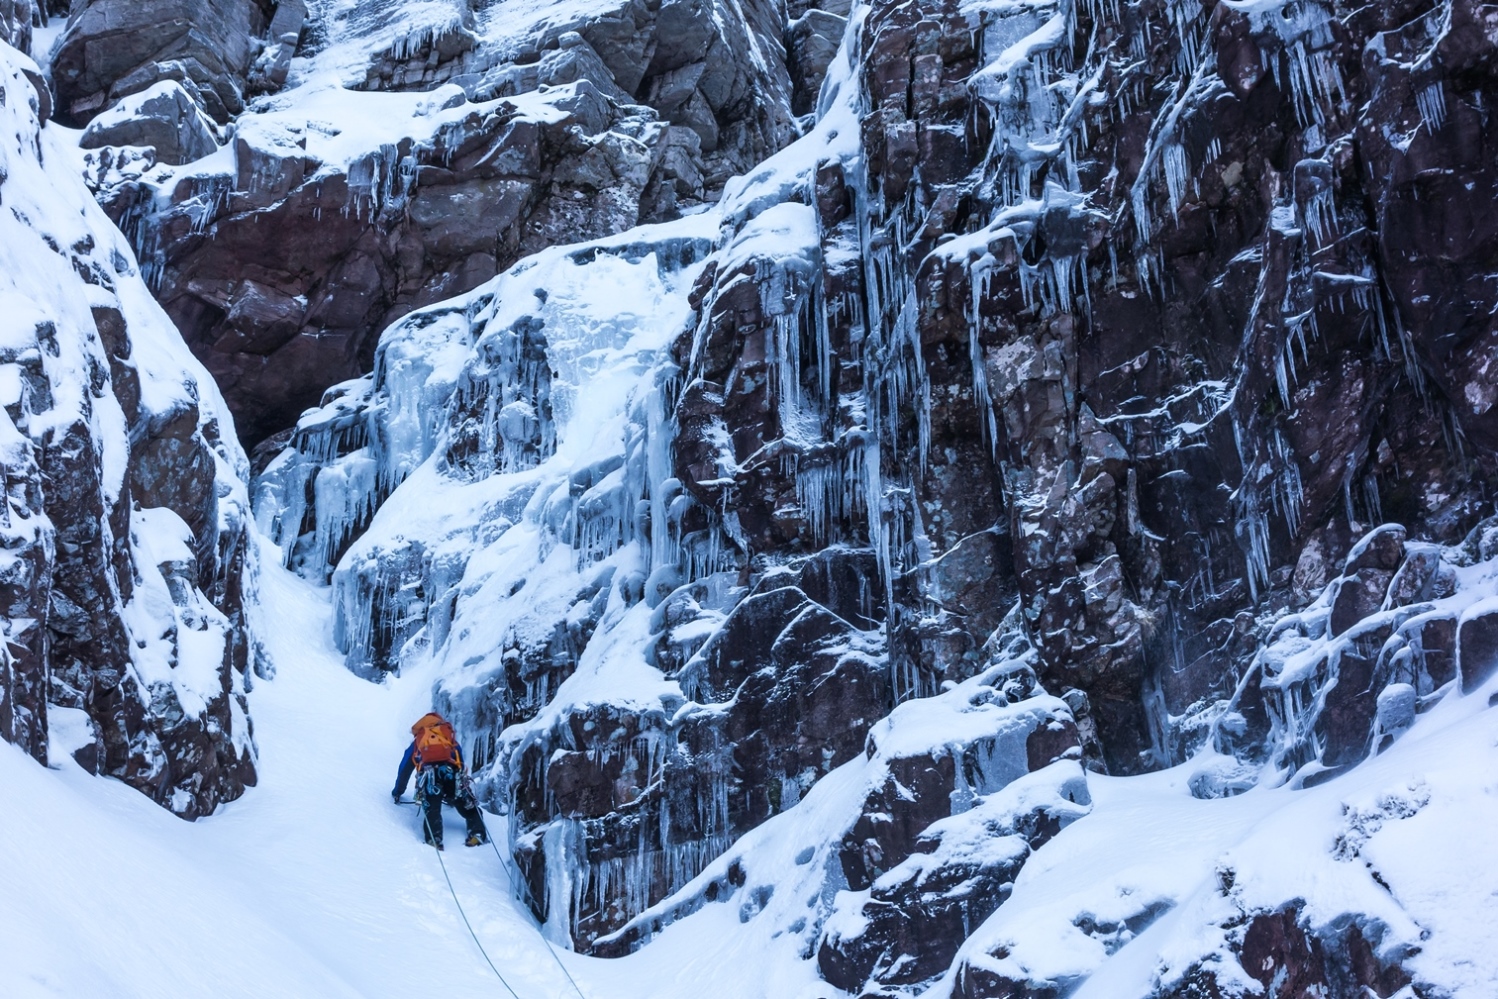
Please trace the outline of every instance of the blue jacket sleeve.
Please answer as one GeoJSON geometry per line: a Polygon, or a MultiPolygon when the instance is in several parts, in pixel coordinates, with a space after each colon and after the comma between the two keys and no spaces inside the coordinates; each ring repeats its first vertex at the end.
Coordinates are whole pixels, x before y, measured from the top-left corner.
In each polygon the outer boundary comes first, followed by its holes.
{"type": "Polygon", "coordinates": [[[393,797],[399,797],[404,795],[415,767],[414,755],[415,749],[414,740],[403,756],[398,771],[396,783],[392,793],[393,797]]]}

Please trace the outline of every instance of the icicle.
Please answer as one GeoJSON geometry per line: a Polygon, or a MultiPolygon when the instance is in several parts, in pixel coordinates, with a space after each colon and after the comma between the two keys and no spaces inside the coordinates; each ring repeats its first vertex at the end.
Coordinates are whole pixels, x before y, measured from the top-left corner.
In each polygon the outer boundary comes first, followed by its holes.
{"type": "Polygon", "coordinates": [[[1416,103],[1422,119],[1430,132],[1438,131],[1443,126],[1447,112],[1443,85],[1439,79],[1416,91],[1416,103]]]}
{"type": "Polygon", "coordinates": [[[981,303],[987,297],[995,260],[990,254],[986,255],[971,266],[969,273],[971,292],[971,314],[969,322],[969,350],[974,398],[980,415],[982,431],[992,457],[997,458],[998,435],[994,408],[988,388],[985,361],[980,336],[982,320],[981,303]]]}

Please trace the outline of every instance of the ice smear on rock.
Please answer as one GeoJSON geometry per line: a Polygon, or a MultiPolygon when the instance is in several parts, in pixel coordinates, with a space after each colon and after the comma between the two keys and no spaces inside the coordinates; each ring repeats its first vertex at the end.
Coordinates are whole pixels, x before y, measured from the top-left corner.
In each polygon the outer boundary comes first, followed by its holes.
{"type": "MultiPolygon", "coordinates": [[[[625,760],[638,766],[633,786],[648,787],[678,738],[715,738],[711,711],[682,729],[666,723],[688,697],[702,696],[690,659],[743,596],[731,521],[676,481],[671,440],[683,374],[666,351],[693,315],[687,297],[713,246],[723,241],[716,272],[752,271],[796,243],[816,249],[816,220],[809,208],[771,207],[783,192],[805,187],[840,126],[857,136],[843,115],[836,115],[798,153],[768,162],[754,181],[729,195],[725,210],[592,243],[544,251],[462,299],[413,313],[383,336],[371,377],[330,390],[321,407],[304,415],[290,443],[256,482],[259,519],[292,565],[315,577],[331,575],[337,609],[337,637],[352,669],[372,676],[430,656],[445,664],[437,701],[454,716],[478,766],[490,768],[494,801],[513,794],[531,743],[577,745],[566,731],[588,718],[645,710],[649,724],[625,760]],[[639,654],[664,628],[657,655],[639,654]]],[[[685,841],[662,852],[657,875],[627,877],[614,859],[596,867],[575,907],[596,908],[622,878],[635,901],[609,920],[624,918],[688,880],[730,841],[725,804],[688,822],[685,841]]],[[[799,398],[804,317],[791,313],[778,325],[781,409],[789,425],[823,403],[799,398]]],[[[850,628],[847,647],[826,642],[826,668],[869,669],[878,643],[850,628]]],[[[824,749],[811,768],[795,763],[780,799],[787,808],[829,763],[824,749]]],[[[830,487],[805,496],[811,509],[850,507],[844,488],[830,487]]],[[[659,836],[674,842],[677,820],[662,810],[659,836]]],[[[830,360],[825,344],[810,348],[826,373],[830,360]]],[[[549,872],[582,860],[547,858],[549,872]]],[[[557,817],[548,803],[532,821],[557,817]]],[[[789,608],[779,628],[798,619],[789,608]]]]}

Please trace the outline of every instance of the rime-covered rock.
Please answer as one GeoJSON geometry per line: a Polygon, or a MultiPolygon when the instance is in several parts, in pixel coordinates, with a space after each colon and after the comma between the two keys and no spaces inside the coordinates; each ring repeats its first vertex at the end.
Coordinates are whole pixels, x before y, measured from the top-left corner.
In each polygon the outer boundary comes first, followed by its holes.
{"type": "Polygon", "coordinates": [[[0,734],[45,764],[50,753],[69,753],[90,772],[119,778],[186,819],[208,814],[255,782],[254,753],[246,702],[253,645],[245,617],[245,577],[251,568],[245,483],[249,470],[218,391],[147,291],[127,244],[77,181],[50,168],[70,155],[57,134],[39,129],[35,66],[13,50],[0,45],[0,128],[8,132],[0,178],[5,203],[3,284],[4,450],[7,483],[2,627],[7,641],[0,671],[0,734]],[[49,720],[58,711],[71,721],[49,739],[49,720]]]}
{"type": "Polygon", "coordinates": [[[434,5],[412,16],[397,2],[379,0],[333,16],[337,21],[322,28],[334,41],[330,49],[357,52],[365,73],[357,85],[367,90],[428,90],[446,83],[460,84],[473,100],[486,100],[587,79],[610,97],[651,107],[668,123],[690,130],[699,136],[708,188],[716,192],[731,177],[745,172],[790,141],[790,90],[780,9],[761,0],[730,4],[719,0],[665,0],[659,3],[610,0],[571,13],[514,15],[496,0],[434,5]]]}

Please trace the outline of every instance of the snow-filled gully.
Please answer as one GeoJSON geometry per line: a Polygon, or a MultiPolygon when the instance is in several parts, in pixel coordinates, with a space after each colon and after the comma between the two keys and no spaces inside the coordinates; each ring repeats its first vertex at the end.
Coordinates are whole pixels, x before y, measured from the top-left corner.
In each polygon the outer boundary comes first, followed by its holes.
{"type": "MultiPolygon", "coordinates": [[[[261,786],[206,821],[182,823],[127,787],[87,776],[62,752],[53,771],[38,768],[11,746],[0,749],[0,783],[9,791],[0,819],[0,993],[9,996],[398,996],[436,988],[453,997],[496,995],[502,989],[469,938],[432,852],[420,844],[413,809],[393,806],[388,792],[410,721],[429,705],[431,677],[418,671],[377,686],[348,673],[330,641],[328,592],[273,568],[261,580],[266,639],[279,673],[254,691],[261,786]]],[[[1498,713],[1486,709],[1497,680],[1467,696],[1449,696],[1389,751],[1344,779],[1303,791],[1258,789],[1230,799],[1198,800],[1187,787],[1196,764],[1137,778],[1090,778],[1093,814],[1067,828],[1026,866],[1010,900],[968,945],[975,952],[1008,934],[1055,965],[1030,971],[1064,977],[1102,958],[1103,944],[1080,933],[1072,918],[1080,906],[1103,920],[1151,895],[1182,922],[1223,900],[1206,886],[1228,864],[1267,882],[1300,878],[1336,883],[1360,868],[1333,859],[1353,836],[1374,841],[1358,852],[1403,887],[1399,902],[1446,956],[1483,952],[1480,935],[1496,904],[1476,880],[1459,877],[1460,858],[1481,855],[1498,811],[1490,780],[1498,713]],[[1378,809],[1399,789],[1420,802],[1413,812],[1380,819],[1378,809]],[[1286,837],[1325,842],[1326,851],[1285,852],[1286,837]]],[[[759,917],[743,923],[738,905],[711,905],[663,931],[648,947],[617,961],[549,953],[492,851],[449,847],[444,858],[473,929],[520,999],[573,994],[555,962],[559,957],[588,999],[698,996],[707,982],[719,996],[815,999],[835,993],[776,939],[806,875],[789,854],[832,837],[844,809],[861,795],[859,760],[819,782],[800,807],[770,821],[736,849],[762,869],[781,869],[783,889],[759,917]]],[[[1166,931],[1165,925],[1126,948],[1079,995],[1132,996],[1160,959],[1149,941],[1166,931]]],[[[1472,996],[1487,995],[1483,968],[1471,966],[1472,996]]],[[[449,813],[448,843],[461,843],[460,823],[449,813]]],[[[503,818],[489,815],[490,828],[503,843],[503,818]]],[[[915,715],[904,737],[918,737],[915,715]]]]}
{"type": "MultiPolygon", "coordinates": [[[[256,732],[261,745],[261,786],[205,823],[183,824],[123,786],[97,782],[59,752],[58,772],[40,771],[8,746],[0,755],[10,799],[0,819],[0,897],[6,931],[0,939],[0,994],[15,996],[71,995],[366,996],[417,994],[437,977],[451,995],[491,995],[499,987],[462,927],[434,856],[419,840],[414,809],[392,805],[388,792],[413,719],[425,709],[428,690],[420,677],[381,687],[348,674],[329,642],[327,597],[294,577],[275,570],[262,579],[267,644],[281,671],[257,692],[256,732]]],[[[568,988],[522,907],[510,900],[508,882],[492,851],[458,849],[444,856],[473,927],[523,998],[565,995],[568,988]]],[[[462,843],[461,824],[448,832],[448,843],[462,843]]]]}
{"type": "MultiPolygon", "coordinates": [[[[1202,749],[1180,766],[1133,778],[1084,773],[1075,753],[987,783],[962,771],[936,853],[911,855],[854,892],[837,856],[894,757],[968,753],[998,730],[1020,741],[1071,709],[1042,690],[1005,698],[994,675],[1020,661],[997,654],[977,677],[940,686],[894,663],[877,624],[863,653],[891,664],[894,711],[870,731],[867,753],[776,787],[775,815],[742,836],[728,832],[726,775],[698,803],[698,839],[671,840],[670,816],[628,856],[590,857],[565,809],[518,835],[498,813],[486,817],[499,850],[467,849],[451,812],[443,857],[422,846],[416,811],[388,796],[410,722],[435,704],[455,717],[488,805],[513,805],[526,750],[536,747],[537,788],[556,756],[595,751],[565,739],[567,724],[597,707],[648,719],[616,751],[654,781],[676,726],[726,709],[693,656],[745,595],[724,555],[728,510],[705,513],[673,474],[670,403],[692,378],[715,301],[710,298],[684,371],[666,359],[695,310],[687,296],[709,264],[759,285],[762,312],[797,302],[765,328],[766,375],[787,465],[817,548],[838,542],[845,522],[863,522],[884,584],[910,569],[900,518],[881,526],[879,511],[909,483],[883,481],[877,433],[843,453],[823,439],[833,374],[828,317],[847,307],[800,271],[824,268],[827,247],[859,255],[885,360],[865,386],[871,427],[912,403],[924,475],[932,410],[913,293],[887,243],[839,247],[819,231],[809,180],[825,161],[848,164],[860,205],[873,199],[857,139],[862,107],[852,52],[843,51],[810,134],[729,187],[719,207],[685,219],[534,255],[467,295],[411,313],[384,332],[373,374],[333,387],[255,484],[260,571],[254,624],[275,677],[252,681],[258,786],[197,823],[180,822],[131,789],[84,773],[67,724],[54,725],[50,771],[0,746],[0,996],[488,996],[832,999],[845,994],[819,977],[817,945],[866,933],[870,898],[903,871],[918,885],[941,864],[987,863],[1010,849],[1022,862],[993,915],[973,920],[949,969],[919,984],[946,999],[973,973],[1048,984],[1074,999],[1147,997],[1204,961],[1234,965],[1232,926],[1290,904],[1312,928],[1365,919],[1377,953],[1466,999],[1498,996],[1498,967],[1483,932],[1498,920],[1498,892],[1467,869],[1498,825],[1498,680],[1433,682],[1414,625],[1491,612],[1498,593],[1498,535],[1472,554],[1411,543],[1455,580],[1442,597],[1379,609],[1335,638],[1330,620],[1342,578],[1302,612],[1275,622],[1237,694],[1204,723],[1202,749]],[[1410,703],[1398,729],[1374,729],[1375,753],[1346,772],[1320,763],[1326,737],[1315,726],[1348,646],[1386,626],[1392,634],[1377,660],[1410,703]],[[596,940],[646,942],[609,960],[572,953],[570,915],[622,896],[631,918],[596,940]],[[993,830],[1028,796],[1058,795],[1067,822],[1035,848],[993,830]],[[696,582],[695,619],[670,634],[688,662],[674,675],[641,652],[664,633],[662,595],[696,582]],[[567,638],[593,613],[565,669],[506,687],[506,656],[567,638]],[[505,861],[541,843],[555,920],[538,927],[505,861]],[[1270,720],[1262,771],[1225,754],[1251,688],[1270,720]],[[668,870],[665,898],[650,896],[651,863],[668,870]]],[[[1004,207],[983,226],[932,251],[972,269],[971,388],[986,417],[972,428],[994,454],[1000,437],[979,328],[997,262],[991,250],[1048,211],[1084,213],[1084,198],[1051,179],[1041,202],[1031,196],[1038,156],[1055,157],[1071,188],[1086,126],[1079,110],[1094,88],[1062,49],[1076,12],[1067,2],[1019,9],[972,86],[996,126],[987,184],[1004,207]]],[[[1190,5],[1170,4],[1181,36],[1181,100],[1151,134],[1131,199],[1145,252],[1161,183],[1173,217],[1196,181],[1178,131],[1186,101],[1211,74],[1205,30],[1190,5]]],[[[1292,472],[1263,495],[1248,487],[1236,498],[1253,594],[1269,582],[1267,510],[1298,526],[1302,482],[1278,435],[1274,445],[1292,472]]],[[[1287,87],[1307,123],[1343,94],[1341,80],[1303,47],[1329,29],[1310,14],[1290,25],[1287,87]]],[[[1019,265],[1026,310],[1079,311],[1088,287],[1085,254],[1019,265]]],[[[370,97],[330,87],[242,126],[251,139],[314,111],[332,116],[370,97]]],[[[377,158],[349,173],[355,215],[402,196],[393,166],[377,158]]],[[[1304,227],[1323,243],[1338,221],[1330,197],[1303,205],[1304,227]]],[[[460,118],[415,96],[379,95],[409,117],[460,118]]],[[[1295,380],[1295,330],[1286,339],[1276,386],[1286,403],[1295,380]]],[[[1225,386],[1204,382],[1199,417],[1227,411],[1225,386]]],[[[398,57],[437,38],[436,30],[389,39],[398,57]]],[[[1419,105],[1427,119],[1444,115],[1439,87],[1419,105]]],[[[314,137],[331,163],[355,147],[314,137]]]]}

